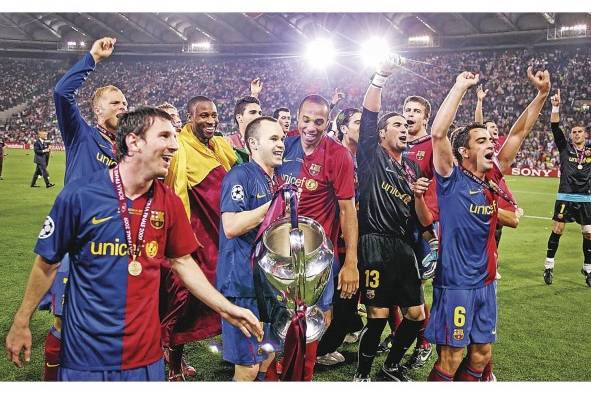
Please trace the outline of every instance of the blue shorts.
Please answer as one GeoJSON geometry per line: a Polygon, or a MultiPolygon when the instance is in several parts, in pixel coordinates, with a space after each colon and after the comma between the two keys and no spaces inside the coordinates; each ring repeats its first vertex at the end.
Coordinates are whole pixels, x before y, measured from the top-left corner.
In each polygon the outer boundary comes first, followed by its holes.
{"type": "Polygon", "coordinates": [[[66,288],[69,272],[69,256],[67,253],[60,263],[55,277],[50,289],[43,297],[39,305],[39,310],[49,310],[56,316],[62,316],[63,312],[63,307],[66,288]]]}
{"type": "Polygon", "coordinates": [[[431,343],[456,347],[465,347],[471,344],[495,343],[496,339],[496,324],[497,316],[496,293],[496,282],[480,288],[472,289],[451,289],[434,287],[430,319],[424,335],[431,343]]]}
{"type": "MultiPolygon", "coordinates": [[[[254,335],[249,338],[244,335],[241,330],[222,318],[222,329],[223,359],[233,364],[242,365],[255,365],[260,363],[267,359],[268,355],[265,351],[263,345],[269,343],[276,352],[282,350],[280,340],[272,334],[271,325],[268,323],[264,323],[264,338],[260,341],[254,335]]],[[[234,298],[228,297],[228,300],[238,306],[251,310],[256,316],[260,318],[256,298],[234,298]]],[[[272,306],[267,302],[267,309],[271,312],[272,306]]]]}
{"type": "Polygon", "coordinates": [[[58,373],[58,381],[133,381],[137,382],[144,381],[165,381],[165,376],[164,359],[162,358],[157,361],[146,366],[127,370],[93,371],[84,371],[60,367],[58,373]]]}
{"type": "Polygon", "coordinates": [[[333,301],[334,293],[338,280],[338,276],[340,269],[340,264],[338,259],[338,255],[335,255],[330,275],[330,277],[322,294],[316,303],[317,306],[324,312],[331,308],[333,301]]]}

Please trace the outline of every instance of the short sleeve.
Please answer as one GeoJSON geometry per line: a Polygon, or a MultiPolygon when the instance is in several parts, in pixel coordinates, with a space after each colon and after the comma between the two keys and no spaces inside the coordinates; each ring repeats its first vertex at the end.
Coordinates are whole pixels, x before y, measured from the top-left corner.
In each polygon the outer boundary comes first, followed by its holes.
{"type": "Polygon", "coordinates": [[[199,244],[188,219],[185,213],[184,207],[179,197],[169,191],[169,202],[166,207],[166,216],[172,219],[168,227],[167,232],[165,252],[166,257],[171,258],[175,258],[185,256],[192,253],[198,248],[199,244]]]}
{"type": "Polygon", "coordinates": [[[333,176],[333,184],[335,196],[339,200],[344,200],[351,199],[355,194],[355,171],[352,156],[344,148],[342,153],[334,155],[332,163],[334,167],[332,172],[333,176]]]}
{"type": "Polygon", "coordinates": [[[240,166],[231,170],[223,179],[220,200],[220,205],[221,213],[228,212],[241,212],[246,210],[246,201],[248,197],[247,190],[247,175],[240,166]]]}
{"type": "Polygon", "coordinates": [[[449,193],[453,192],[454,185],[455,185],[461,173],[461,171],[458,166],[454,165],[452,172],[449,177],[444,177],[434,171],[434,175],[436,180],[437,190],[437,195],[445,195],[449,193]]]}
{"type": "Polygon", "coordinates": [[[34,252],[42,257],[49,263],[56,263],[60,262],[65,254],[68,253],[68,248],[72,243],[78,233],[81,205],[79,201],[78,196],[74,193],[72,188],[65,188],[58,196],[51,210],[45,219],[38,235],[38,239],[35,247],[34,252]]]}

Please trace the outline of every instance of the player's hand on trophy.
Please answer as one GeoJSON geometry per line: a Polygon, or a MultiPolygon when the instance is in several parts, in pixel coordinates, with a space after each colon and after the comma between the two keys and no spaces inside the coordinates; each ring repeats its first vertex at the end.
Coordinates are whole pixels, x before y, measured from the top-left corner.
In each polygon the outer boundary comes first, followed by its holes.
{"type": "Polygon", "coordinates": [[[532,66],[528,66],[527,73],[528,78],[533,85],[537,88],[540,93],[548,94],[550,90],[551,85],[549,72],[547,70],[541,71],[537,71],[534,76],[532,66]]]}
{"type": "Polygon", "coordinates": [[[343,265],[340,270],[338,275],[338,279],[337,290],[341,291],[340,295],[343,299],[347,298],[351,298],[356,292],[359,286],[359,272],[357,268],[357,261],[351,261],[346,257],[343,265]]]}
{"type": "Polygon", "coordinates": [[[338,88],[335,88],[334,92],[331,99],[331,104],[332,106],[336,106],[339,102],[345,98],[345,94],[342,92],[340,92],[338,88]]]}
{"type": "Polygon", "coordinates": [[[484,90],[483,89],[482,85],[478,85],[476,92],[478,101],[482,101],[485,98],[489,91],[488,89],[484,90]]]}
{"type": "Polygon", "coordinates": [[[551,105],[554,107],[559,107],[561,103],[560,89],[557,89],[557,93],[551,97],[551,105]]]}
{"type": "Polygon", "coordinates": [[[94,59],[96,64],[101,61],[109,57],[112,53],[116,42],[116,38],[104,37],[94,42],[91,48],[90,53],[94,59]]]}
{"type": "Polygon", "coordinates": [[[263,338],[264,332],[258,319],[249,309],[242,308],[230,303],[230,306],[225,310],[220,311],[221,317],[241,330],[246,337],[253,335],[258,338],[263,338]]]}
{"type": "Polygon", "coordinates": [[[456,85],[460,87],[465,90],[466,90],[478,84],[479,80],[479,74],[475,74],[471,72],[465,71],[464,71],[457,76],[456,81],[456,85]]]}
{"type": "Polygon", "coordinates": [[[19,323],[15,317],[15,321],[12,325],[6,338],[5,344],[8,358],[11,361],[18,367],[22,367],[21,352],[24,352],[24,362],[30,362],[32,342],[32,335],[28,324],[19,323]]]}
{"type": "Polygon", "coordinates": [[[423,177],[421,177],[411,186],[415,196],[415,198],[422,198],[427,190],[432,181],[427,178],[423,177]]]}
{"type": "Polygon", "coordinates": [[[263,84],[263,83],[260,78],[257,77],[250,82],[250,88],[251,96],[258,98],[258,97],[262,90],[263,84]]]}

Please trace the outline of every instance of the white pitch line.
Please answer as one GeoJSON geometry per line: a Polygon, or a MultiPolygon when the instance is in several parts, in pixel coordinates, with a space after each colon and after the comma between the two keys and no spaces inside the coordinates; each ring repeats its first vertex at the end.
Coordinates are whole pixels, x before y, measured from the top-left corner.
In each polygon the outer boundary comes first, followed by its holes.
{"type": "Polygon", "coordinates": [[[556,195],[556,193],[554,192],[543,192],[533,191],[521,190],[517,190],[511,189],[511,192],[514,193],[525,193],[529,194],[546,195],[556,195]]]}
{"type": "Polygon", "coordinates": [[[525,215],[522,217],[529,218],[537,219],[548,220],[552,220],[552,218],[548,217],[535,216],[529,215],[525,215]]]}

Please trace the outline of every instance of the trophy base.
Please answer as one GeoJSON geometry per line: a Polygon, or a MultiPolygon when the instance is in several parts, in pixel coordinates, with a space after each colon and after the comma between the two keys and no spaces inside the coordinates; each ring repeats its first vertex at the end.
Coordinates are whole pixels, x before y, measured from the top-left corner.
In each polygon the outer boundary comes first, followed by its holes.
{"type": "MultiPolygon", "coordinates": [[[[324,316],[322,311],[318,306],[314,305],[306,310],[306,343],[310,343],[319,340],[327,329],[324,322],[324,316]]],[[[277,336],[283,341],[285,340],[292,318],[295,312],[287,309],[287,313],[283,314],[280,319],[272,324],[272,328],[277,336]]]]}

